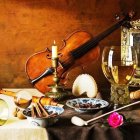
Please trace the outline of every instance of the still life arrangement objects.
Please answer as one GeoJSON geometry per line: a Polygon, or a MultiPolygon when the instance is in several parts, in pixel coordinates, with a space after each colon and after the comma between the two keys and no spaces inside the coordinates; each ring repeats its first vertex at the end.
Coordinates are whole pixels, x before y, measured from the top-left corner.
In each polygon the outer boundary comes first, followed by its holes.
{"type": "Polygon", "coordinates": [[[127,108],[134,105],[140,104],[140,101],[135,101],[137,102],[131,103],[129,104],[121,107],[108,112],[96,117],[86,121],[79,117],[75,116],[72,117],[71,120],[72,123],[77,126],[85,126],[90,125],[90,123],[104,117],[109,115],[113,113],[113,119],[114,120],[110,120],[114,122],[116,120],[114,119],[115,117],[116,119],[117,117],[116,121],[120,121],[120,117],[119,119],[118,116],[116,117],[116,115],[114,115],[114,112],[116,112],[127,108]]]}
{"type": "Polygon", "coordinates": [[[54,49],[52,51],[48,48],[44,51],[37,53],[33,55],[27,60],[26,67],[26,72],[30,81],[34,86],[36,88],[40,91],[45,94],[46,93],[50,90],[50,86],[48,85],[53,85],[53,75],[55,68],[54,69],[52,65],[56,65],[56,61],[58,62],[57,71],[57,76],[59,79],[59,83],[64,83],[65,80],[67,80],[67,73],[72,69],[80,65],[86,64],[87,62],[91,62],[95,61],[99,58],[100,54],[100,48],[98,44],[106,37],[121,26],[126,26],[128,27],[130,21],[133,17],[134,16],[134,12],[132,11],[127,14],[120,20],[115,24],[104,31],[95,37],[92,37],[88,32],[84,31],[77,31],[71,34],[65,39],[64,40],[64,44],[60,50],[58,50],[58,55],[56,55],[55,51],[58,49],[55,49],[54,54],[58,57],[53,57],[54,55],[52,54],[54,49]],[[53,64],[52,63],[53,60],[53,64]]]}
{"type": "Polygon", "coordinates": [[[93,111],[102,109],[108,106],[109,104],[108,102],[100,99],[92,98],[79,98],[75,99],[67,100],[66,105],[71,108],[73,108],[75,111],[80,112],[93,112],[93,111]]]}
{"type": "Polygon", "coordinates": [[[126,47],[128,48],[127,53],[129,53],[128,57],[122,56],[122,50],[120,46],[112,46],[110,47],[105,47],[103,51],[102,58],[102,66],[103,72],[106,77],[111,84],[111,102],[115,103],[114,104],[114,107],[116,107],[120,105],[124,105],[130,103],[130,95],[128,87],[128,85],[132,78],[134,74],[136,68],[137,62],[137,57],[136,52],[134,47],[132,46],[126,47]]]}
{"type": "MultiPolygon", "coordinates": [[[[95,61],[99,58],[100,54],[100,49],[98,45],[100,41],[117,29],[121,26],[129,25],[129,22],[133,16],[133,13],[129,13],[121,20],[117,23],[94,38],[88,33],[84,31],[77,31],[72,34],[64,41],[64,45],[62,49],[58,52],[58,48],[55,43],[55,40],[52,47],[52,51],[47,48],[45,51],[37,53],[31,56],[28,60],[26,64],[26,72],[30,81],[34,86],[39,91],[45,95],[41,97],[34,96],[30,96],[26,91],[21,91],[16,94],[13,92],[2,90],[0,92],[2,94],[8,95],[13,97],[15,105],[18,107],[13,111],[14,116],[16,116],[21,119],[27,118],[28,121],[34,125],[43,127],[47,127],[56,123],[61,115],[64,111],[63,104],[59,103],[63,99],[68,96],[67,90],[62,85],[67,79],[67,74],[71,69],[83,64],[84,64],[88,61],[95,61]]],[[[128,85],[133,75],[135,69],[136,61],[136,57],[134,51],[130,46],[129,50],[130,58],[122,58],[116,59],[116,56],[121,56],[121,53],[117,51],[120,47],[113,47],[104,50],[102,57],[102,66],[104,74],[111,83],[111,100],[116,107],[120,104],[129,104],[124,106],[96,117],[87,121],[75,116],[71,118],[71,122],[78,126],[90,125],[88,124],[92,122],[105,116],[110,115],[108,119],[109,125],[115,128],[123,124],[123,117],[115,112],[136,104],[140,103],[139,101],[130,104],[130,96],[128,92],[128,85]],[[114,121],[117,120],[117,123],[114,121]]],[[[72,95],[77,99],[70,99],[66,101],[66,105],[79,113],[90,113],[96,110],[100,110],[108,106],[110,104],[106,101],[101,99],[97,99],[98,90],[97,83],[91,75],[87,74],[80,74],[75,80],[72,87],[72,95]],[[87,98],[80,98],[84,95],[87,98]]],[[[7,109],[7,105],[3,106],[1,102],[0,107],[7,109]]],[[[5,120],[7,120],[7,116],[5,116],[5,120]]]]}
{"type": "MultiPolygon", "coordinates": [[[[35,96],[31,96],[31,94],[25,90],[21,90],[16,93],[8,90],[2,90],[1,88],[0,93],[5,95],[12,96],[15,103],[16,107],[13,111],[13,116],[17,117],[20,119],[27,119],[31,124],[43,127],[50,126],[48,125],[53,125],[58,119],[60,114],[63,113],[64,109],[63,108],[63,104],[61,104],[53,100],[55,99],[43,96],[41,97],[35,96]],[[35,111],[34,112],[35,116],[29,116],[29,113],[24,113],[30,110],[30,108],[35,111]],[[48,111],[48,116],[44,116],[47,114],[48,111]],[[37,121],[37,123],[35,123],[36,121],[37,121]],[[45,114],[43,113],[46,112],[45,114]],[[41,116],[40,114],[41,112],[41,116]],[[38,123],[38,125],[36,124],[38,123]],[[30,98],[31,97],[31,100],[30,98]],[[39,123],[38,121],[39,120],[39,123]],[[46,122],[48,123],[45,123],[46,122]]],[[[0,105],[1,109],[2,107],[0,114],[1,114],[0,117],[4,117],[3,118],[1,118],[0,122],[8,120],[9,116],[9,111],[8,104],[3,100],[1,101],[3,101],[0,105]],[[4,116],[4,114],[5,115],[5,119],[4,116]],[[6,118],[7,115],[7,120],[6,118]]]]}
{"type": "Polygon", "coordinates": [[[47,127],[54,124],[58,121],[59,117],[59,115],[61,115],[64,111],[65,110],[61,107],[56,106],[52,106],[48,105],[43,107],[39,102],[34,109],[33,105],[32,108],[28,108],[23,111],[23,114],[26,116],[28,121],[32,124],[36,126],[47,127]],[[36,112],[35,110],[36,107],[36,112]]]}

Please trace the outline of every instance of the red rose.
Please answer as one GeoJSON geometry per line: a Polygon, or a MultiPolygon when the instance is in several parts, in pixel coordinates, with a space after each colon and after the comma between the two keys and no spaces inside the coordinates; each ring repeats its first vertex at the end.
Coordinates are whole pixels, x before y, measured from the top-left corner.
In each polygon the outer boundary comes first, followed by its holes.
{"type": "Polygon", "coordinates": [[[117,127],[122,125],[124,120],[123,121],[123,116],[116,112],[115,112],[111,114],[110,114],[107,120],[110,126],[114,128],[118,128],[117,127]]]}

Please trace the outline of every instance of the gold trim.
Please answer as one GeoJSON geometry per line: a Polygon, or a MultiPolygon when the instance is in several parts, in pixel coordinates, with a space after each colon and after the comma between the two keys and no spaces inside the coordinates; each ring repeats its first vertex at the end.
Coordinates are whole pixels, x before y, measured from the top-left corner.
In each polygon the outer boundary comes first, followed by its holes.
{"type": "MultiPolygon", "coordinates": [[[[122,57],[126,56],[127,52],[126,54],[126,46],[131,45],[130,38],[131,34],[134,33],[140,33],[140,19],[133,21],[130,22],[130,23],[132,27],[128,29],[129,28],[123,27],[121,27],[121,43],[122,57]]],[[[132,81],[130,85],[133,86],[140,87],[140,83],[139,85],[140,81],[140,78],[137,78],[137,75],[136,77],[132,79],[132,81]]],[[[139,67],[138,69],[140,69],[139,67]]]]}

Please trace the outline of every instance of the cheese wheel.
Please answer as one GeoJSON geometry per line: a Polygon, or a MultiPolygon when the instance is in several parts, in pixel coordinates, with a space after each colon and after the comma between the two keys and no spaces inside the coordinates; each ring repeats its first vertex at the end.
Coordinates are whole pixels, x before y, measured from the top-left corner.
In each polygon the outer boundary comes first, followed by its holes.
{"type": "Polygon", "coordinates": [[[89,98],[93,98],[96,97],[98,91],[96,82],[92,76],[88,74],[82,74],[78,76],[75,80],[72,87],[72,91],[73,95],[78,96],[82,95],[82,94],[86,93],[89,98]]]}

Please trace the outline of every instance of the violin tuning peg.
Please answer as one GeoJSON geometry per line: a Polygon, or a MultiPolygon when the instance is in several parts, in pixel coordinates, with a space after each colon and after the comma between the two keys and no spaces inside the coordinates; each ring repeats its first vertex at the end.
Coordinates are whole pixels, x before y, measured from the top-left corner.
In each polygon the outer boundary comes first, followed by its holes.
{"type": "Polygon", "coordinates": [[[123,26],[128,29],[132,28],[132,24],[131,26],[130,22],[126,22],[123,26]]]}
{"type": "Polygon", "coordinates": [[[132,9],[128,14],[131,19],[135,16],[135,13],[132,9]]]}
{"type": "Polygon", "coordinates": [[[120,16],[117,14],[115,14],[115,18],[116,20],[120,20],[120,16]]]}
{"type": "Polygon", "coordinates": [[[116,20],[120,20],[122,17],[126,16],[126,15],[124,11],[120,11],[122,12],[119,12],[119,15],[117,12],[115,15],[116,20]]]}

